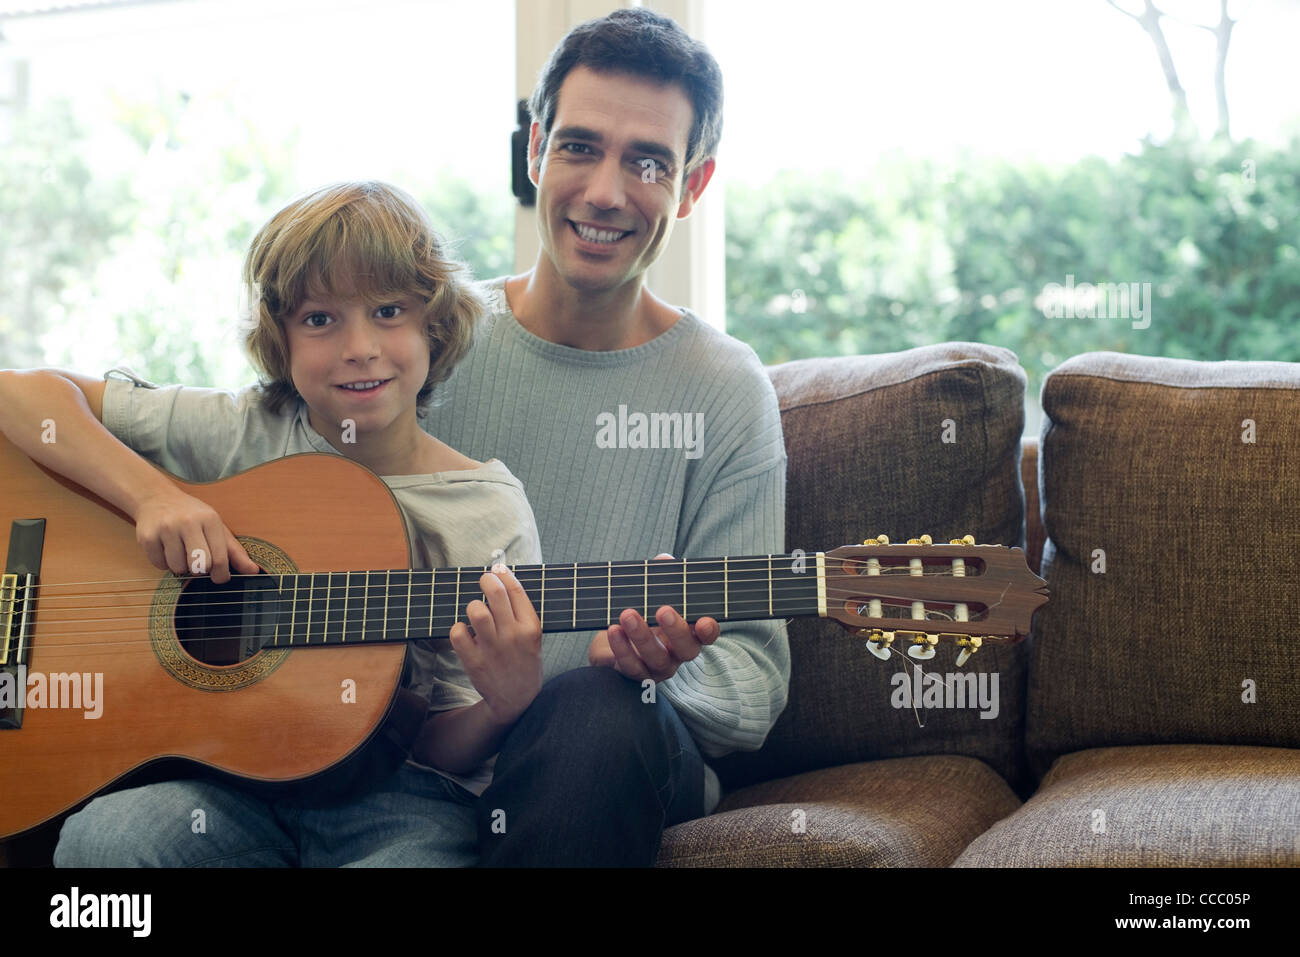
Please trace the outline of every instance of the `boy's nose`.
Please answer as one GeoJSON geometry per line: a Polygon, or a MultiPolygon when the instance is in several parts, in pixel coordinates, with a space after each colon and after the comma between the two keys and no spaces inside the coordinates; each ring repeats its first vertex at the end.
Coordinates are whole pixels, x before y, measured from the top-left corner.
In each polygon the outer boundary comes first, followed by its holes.
{"type": "Polygon", "coordinates": [[[365,360],[377,357],[380,353],[379,338],[376,331],[369,322],[363,321],[350,323],[345,335],[343,345],[343,358],[350,360],[365,360]]]}

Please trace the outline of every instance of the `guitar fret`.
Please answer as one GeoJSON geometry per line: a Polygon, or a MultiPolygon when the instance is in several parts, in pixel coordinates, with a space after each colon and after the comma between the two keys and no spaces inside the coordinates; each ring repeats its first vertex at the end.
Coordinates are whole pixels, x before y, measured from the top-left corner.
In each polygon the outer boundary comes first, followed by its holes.
{"type": "Polygon", "coordinates": [[[365,571],[365,582],[363,588],[362,610],[361,641],[366,641],[366,635],[367,607],[368,602],[370,581],[369,583],[370,570],[365,571]]]}
{"type": "MultiPolygon", "coordinates": [[[[573,563],[563,566],[507,564],[534,603],[544,630],[594,630],[617,620],[616,613],[626,608],[636,609],[655,628],[654,608],[666,605],[679,608],[682,616],[711,616],[723,621],[799,616],[801,608],[817,608],[818,590],[827,588],[823,574],[809,576],[806,582],[793,572],[782,572],[778,602],[778,554],[763,556],[676,560],[663,567],[649,559],[624,562],[573,563]],[[604,577],[604,602],[601,608],[599,575],[604,577]],[[682,576],[680,583],[672,580],[675,573],[682,576]],[[547,578],[565,576],[561,583],[547,578]]],[[[462,583],[462,574],[475,574],[476,567],[429,569],[427,580],[415,569],[379,570],[348,571],[272,575],[280,610],[267,623],[266,647],[280,647],[325,644],[409,640],[416,636],[445,636],[451,623],[465,620],[462,604],[482,594],[462,583]],[[442,580],[439,593],[438,571],[455,575],[455,583],[442,580]],[[427,611],[416,602],[428,600],[427,611]],[[404,596],[405,607],[394,607],[404,596]],[[308,600],[300,607],[304,589],[308,600]]]]}

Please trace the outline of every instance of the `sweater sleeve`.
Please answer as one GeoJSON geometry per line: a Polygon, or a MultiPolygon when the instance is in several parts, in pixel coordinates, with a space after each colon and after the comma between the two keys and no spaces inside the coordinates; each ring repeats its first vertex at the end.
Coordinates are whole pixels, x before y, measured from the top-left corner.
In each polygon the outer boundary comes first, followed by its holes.
{"type": "MultiPolygon", "coordinates": [[[[722,624],[718,639],[658,686],[690,730],[701,752],[708,757],[719,757],[734,750],[758,750],[786,704],[790,674],[790,654],[784,621],[747,621],[722,624]]],[[[774,554],[784,551],[785,483],[785,455],[763,472],[711,491],[691,526],[680,557],[774,554]]]]}

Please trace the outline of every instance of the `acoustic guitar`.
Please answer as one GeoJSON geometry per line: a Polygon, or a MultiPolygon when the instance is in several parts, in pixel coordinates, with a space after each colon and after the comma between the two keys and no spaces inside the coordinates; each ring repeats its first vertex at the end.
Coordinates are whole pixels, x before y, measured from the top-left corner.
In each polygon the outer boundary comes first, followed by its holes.
{"type": "MultiPolygon", "coordinates": [[[[7,557],[0,585],[0,840],[54,818],[147,764],[174,757],[255,783],[310,779],[357,753],[380,728],[398,693],[407,639],[445,638],[469,601],[480,598],[481,566],[413,571],[404,520],[386,483],[343,456],[295,454],[206,485],[174,481],[183,491],[213,506],[262,570],[216,587],[209,578],[161,572],[146,560],[129,517],[99,498],[35,463],[0,436],[0,545],[7,557]]],[[[1028,570],[1021,549],[962,542],[891,544],[880,540],[823,552],[663,561],[633,560],[515,566],[547,633],[607,628],[624,608],[635,608],[653,625],[653,610],[669,604],[690,622],[707,615],[721,622],[815,616],[835,619],[885,659],[904,645],[913,657],[929,658],[940,639],[962,645],[959,663],[986,640],[1014,642],[1026,636],[1033,611],[1046,601],[1046,582],[1028,570]]]]}

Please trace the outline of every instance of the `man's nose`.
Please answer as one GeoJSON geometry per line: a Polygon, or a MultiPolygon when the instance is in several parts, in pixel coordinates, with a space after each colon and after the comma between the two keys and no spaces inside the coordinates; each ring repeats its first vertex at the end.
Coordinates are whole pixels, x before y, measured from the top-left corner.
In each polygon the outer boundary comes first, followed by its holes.
{"type": "Polygon", "coordinates": [[[620,161],[616,156],[605,156],[592,170],[584,198],[592,206],[599,209],[621,209],[626,203],[626,194],[624,180],[624,171],[620,161]]]}

